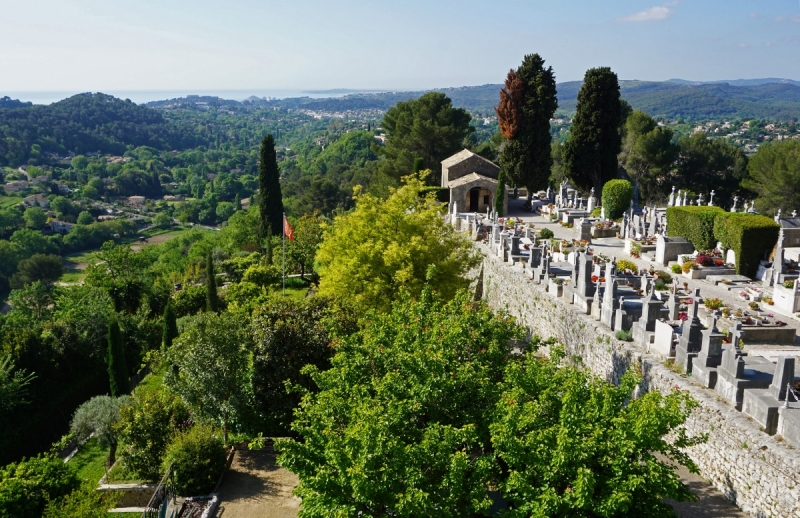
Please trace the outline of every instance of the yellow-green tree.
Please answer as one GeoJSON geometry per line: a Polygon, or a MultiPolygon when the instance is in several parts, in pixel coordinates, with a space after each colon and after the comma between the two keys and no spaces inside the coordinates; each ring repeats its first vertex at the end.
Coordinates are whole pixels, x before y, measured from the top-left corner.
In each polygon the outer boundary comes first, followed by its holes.
{"type": "Polygon", "coordinates": [[[434,195],[423,191],[425,177],[430,171],[424,171],[419,174],[406,177],[403,186],[394,190],[387,200],[356,192],[356,208],[338,217],[327,231],[316,256],[317,268],[320,278],[320,294],[348,298],[360,309],[373,308],[388,309],[402,286],[413,295],[419,294],[426,282],[442,296],[448,299],[468,284],[465,275],[469,269],[477,264],[478,258],[468,239],[443,221],[441,205],[436,202],[434,195]]]}

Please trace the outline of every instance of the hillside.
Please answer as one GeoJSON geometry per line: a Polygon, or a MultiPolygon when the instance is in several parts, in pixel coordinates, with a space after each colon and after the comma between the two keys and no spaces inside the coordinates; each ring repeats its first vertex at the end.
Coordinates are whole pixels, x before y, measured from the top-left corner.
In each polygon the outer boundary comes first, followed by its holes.
{"type": "MultiPolygon", "coordinates": [[[[80,154],[91,152],[122,154],[128,146],[149,146],[159,149],[182,149],[196,146],[198,142],[190,128],[166,121],[160,112],[101,93],[79,94],[50,105],[26,105],[0,109],[0,166],[23,163],[31,157],[32,145],[38,145],[41,152],[52,152],[62,154],[70,151],[80,154]]],[[[16,105],[10,99],[5,105],[16,105]]]]}
{"type": "MultiPolygon", "coordinates": [[[[674,82],[621,81],[621,95],[636,109],[641,109],[655,116],[692,120],[725,119],[739,118],[744,119],[757,118],[782,121],[800,118],[800,87],[787,80],[783,82],[766,82],[749,86],[735,86],[725,83],[694,84],[674,82]]],[[[282,105],[317,111],[339,112],[351,110],[379,109],[384,111],[399,101],[419,97],[424,91],[348,95],[344,97],[318,100],[299,98],[277,101],[282,105]]],[[[462,107],[479,114],[491,114],[497,101],[501,84],[488,84],[480,86],[438,89],[452,99],[455,106],[462,107]]],[[[582,83],[578,81],[558,83],[559,112],[569,115],[574,112],[578,93],[582,83]]]]}

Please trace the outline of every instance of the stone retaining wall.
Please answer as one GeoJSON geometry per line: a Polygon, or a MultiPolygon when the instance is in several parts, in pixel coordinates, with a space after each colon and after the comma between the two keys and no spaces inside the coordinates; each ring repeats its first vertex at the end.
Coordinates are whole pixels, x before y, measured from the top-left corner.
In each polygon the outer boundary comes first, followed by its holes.
{"type": "Polygon", "coordinates": [[[648,354],[633,344],[616,340],[612,331],[589,316],[580,314],[573,306],[562,299],[555,299],[546,293],[543,285],[537,285],[524,276],[519,266],[513,267],[505,264],[484,245],[476,244],[484,254],[482,297],[489,305],[513,316],[533,334],[546,338],[555,337],[565,345],[568,355],[580,355],[583,364],[596,374],[615,383],[632,364],[641,364],[644,376],[643,389],[666,392],[676,389],[688,391],[700,404],[685,423],[690,435],[708,434],[708,443],[690,448],[690,455],[700,468],[702,476],[753,517],[800,518],[800,452],[776,438],[761,431],[754,421],[720,400],[715,392],[697,385],[690,379],[668,369],[658,357],[648,354]]]}

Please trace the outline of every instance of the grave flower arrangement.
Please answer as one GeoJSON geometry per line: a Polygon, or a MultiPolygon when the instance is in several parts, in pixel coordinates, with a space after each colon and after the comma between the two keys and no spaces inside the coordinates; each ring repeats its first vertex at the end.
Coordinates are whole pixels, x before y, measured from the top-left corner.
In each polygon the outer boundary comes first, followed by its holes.
{"type": "Polygon", "coordinates": [[[708,298],[710,299],[705,299],[704,303],[706,308],[712,311],[722,308],[724,304],[722,300],[718,298],[708,298]]]}
{"type": "Polygon", "coordinates": [[[783,287],[789,289],[793,289],[794,285],[794,280],[787,280],[783,282],[783,287]]]}
{"type": "Polygon", "coordinates": [[[598,278],[598,276],[596,275],[592,275],[591,278],[591,282],[597,282],[598,278]]]}

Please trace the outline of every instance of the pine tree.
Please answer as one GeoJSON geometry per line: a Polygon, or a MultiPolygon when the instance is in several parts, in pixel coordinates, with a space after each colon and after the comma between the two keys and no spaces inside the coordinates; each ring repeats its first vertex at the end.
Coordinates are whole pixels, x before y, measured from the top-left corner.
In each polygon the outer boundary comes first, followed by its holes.
{"type": "Polygon", "coordinates": [[[500,156],[500,164],[514,185],[527,187],[526,207],[530,207],[533,192],[545,188],[552,171],[550,121],[558,106],[556,95],[556,83],[552,67],[545,68],[543,59],[537,54],[526,55],[518,69],[509,72],[503,89],[500,93],[500,102],[496,110],[502,133],[508,140],[500,156]]]}
{"type": "Polygon", "coordinates": [[[218,312],[218,306],[219,306],[217,294],[216,280],[215,275],[212,255],[209,251],[206,258],[206,271],[207,279],[206,302],[206,312],[218,312]]]}
{"type": "Polygon", "coordinates": [[[618,173],[618,155],[621,149],[621,137],[620,130],[622,111],[618,78],[607,66],[588,70],[578,96],[575,116],[568,140],[563,151],[564,160],[570,177],[576,186],[587,190],[592,186],[596,193],[600,193],[605,182],[616,177],[618,173]]]}
{"type": "Polygon", "coordinates": [[[494,209],[498,217],[504,216],[504,212],[505,198],[507,197],[506,184],[506,179],[507,177],[505,172],[502,168],[498,176],[498,182],[494,200],[494,209]]]}
{"type": "Polygon", "coordinates": [[[283,208],[280,181],[280,174],[277,162],[274,139],[270,133],[262,141],[260,153],[259,176],[259,184],[260,214],[261,218],[260,233],[262,239],[268,236],[268,227],[273,235],[279,235],[282,229],[283,208]]]}
{"type": "Polygon", "coordinates": [[[108,332],[108,368],[111,397],[117,397],[129,393],[130,383],[126,363],[120,328],[117,320],[115,319],[109,323],[108,332]]]}
{"type": "Polygon", "coordinates": [[[162,321],[162,346],[164,351],[168,350],[171,346],[174,339],[179,335],[176,320],[176,314],[172,303],[170,302],[166,305],[162,321]]]}

